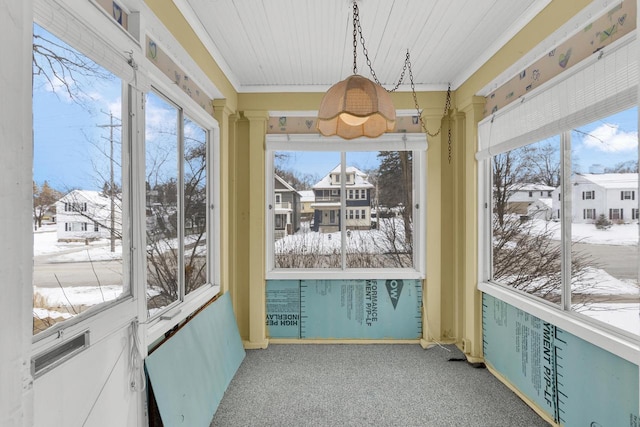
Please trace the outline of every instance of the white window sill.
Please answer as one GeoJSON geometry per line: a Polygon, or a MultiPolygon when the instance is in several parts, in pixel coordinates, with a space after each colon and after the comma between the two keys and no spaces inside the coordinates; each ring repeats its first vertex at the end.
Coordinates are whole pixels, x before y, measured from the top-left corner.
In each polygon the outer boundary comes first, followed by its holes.
{"type": "Polygon", "coordinates": [[[147,342],[151,343],[162,337],[168,331],[183,321],[201,307],[208,301],[215,296],[220,293],[220,285],[213,285],[201,290],[194,295],[189,295],[189,298],[181,304],[177,304],[155,317],[148,320],[147,325],[147,342]]]}
{"type": "Polygon", "coordinates": [[[351,269],[347,270],[335,269],[288,269],[286,270],[274,270],[267,272],[266,276],[267,280],[345,280],[390,279],[419,280],[424,279],[424,274],[413,269],[396,269],[392,270],[388,269],[351,269]]]}

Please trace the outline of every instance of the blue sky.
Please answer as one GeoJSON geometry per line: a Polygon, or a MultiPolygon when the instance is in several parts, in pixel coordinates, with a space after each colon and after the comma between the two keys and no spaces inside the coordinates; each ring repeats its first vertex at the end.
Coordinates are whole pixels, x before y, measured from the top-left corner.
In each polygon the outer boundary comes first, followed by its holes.
{"type": "MultiPolygon", "coordinates": [[[[51,77],[51,84],[41,75],[35,75],[33,93],[34,141],[34,179],[40,186],[46,179],[54,189],[65,192],[75,188],[88,189],[100,189],[109,172],[109,128],[98,127],[110,123],[109,112],[119,119],[113,121],[119,125],[121,98],[120,80],[115,77],[109,80],[99,79],[82,79],[82,91],[78,93],[78,98],[75,102],[64,89],[62,81],[51,77]]],[[[34,24],[34,34],[41,35],[56,43],[64,45],[60,40],[34,24]]],[[[114,149],[117,154],[120,149],[120,128],[114,128],[114,149]]],[[[118,162],[115,165],[116,175],[120,176],[118,162]]],[[[67,77],[66,82],[73,85],[74,81],[67,77]]]]}
{"type": "Polygon", "coordinates": [[[638,117],[637,108],[635,107],[579,128],[577,132],[572,132],[572,155],[577,164],[573,167],[577,172],[588,173],[591,166],[598,163],[604,167],[612,167],[619,163],[630,160],[637,161],[638,156],[637,139],[637,125],[638,117]]]}

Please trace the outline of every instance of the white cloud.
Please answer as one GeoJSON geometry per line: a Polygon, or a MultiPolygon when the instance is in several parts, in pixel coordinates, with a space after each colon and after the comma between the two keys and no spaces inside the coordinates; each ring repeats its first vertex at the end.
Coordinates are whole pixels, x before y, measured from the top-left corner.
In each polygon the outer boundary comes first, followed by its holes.
{"type": "Polygon", "coordinates": [[[603,124],[584,136],[583,141],[585,147],[592,149],[610,153],[615,152],[620,152],[629,151],[637,149],[638,143],[638,136],[637,132],[626,132],[619,129],[618,125],[608,124],[603,124]]]}

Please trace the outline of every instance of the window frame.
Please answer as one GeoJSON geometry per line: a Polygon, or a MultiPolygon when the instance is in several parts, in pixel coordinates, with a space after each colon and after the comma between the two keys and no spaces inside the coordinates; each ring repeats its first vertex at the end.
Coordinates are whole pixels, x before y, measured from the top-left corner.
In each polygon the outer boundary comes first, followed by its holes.
{"type": "Polygon", "coordinates": [[[115,329],[114,323],[119,323],[118,319],[134,319],[137,311],[136,300],[138,294],[133,281],[133,256],[130,250],[133,245],[133,234],[131,230],[134,220],[132,200],[132,189],[129,185],[132,174],[132,147],[134,143],[131,130],[136,128],[135,120],[129,117],[135,106],[129,101],[138,91],[131,83],[134,72],[124,57],[118,52],[127,51],[137,52],[139,48],[130,37],[123,38],[122,30],[114,28],[108,20],[97,19],[95,25],[104,31],[100,37],[83,24],[84,32],[69,31],[69,28],[76,28],[78,24],[78,13],[90,13],[97,12],[91,3],[86,3],[70,13],[69,6],[40,1],[34,9],[33,22],[102,67],[120,80],[122,118],[130,118],[122,121],[122,180],[123,190],[122,221],[128,231],[122,235],[122,253],[123,293],[117,298],[95,306],[71,318],[59,323],[32,337],[32,355],[43,353],[59,344],[63,337],[89,333],[91,342],[100,340],[115,329]]]}
{"type": "Polygon", "coordinates": [[[144,47],[140,41],[147,34],[162,41],[166,52],[200,88],[209,99],[220,98],[220,94],[206,74],[153,14],[141,11],[144,18],[141,22],[130,20],[128,30],[124,29],[94,1],[82,2],[35,0],[33,22],[51,33],[121,79],[122,129],[123,138],[122,175],[123,199],[122,220],[129,232],[123,233],[123,281],[129,289],[127,295],[100,305],[93,309],[51,327],[32,338],[32,355],[40,354],[61,343],[63,338],[89,332],[91,343],[98,342],[110,334],[146,317],[146,258],[145,233],[138,232],[145,229],[145,204],[138,195],[145,193],[144,176],[144,96],[151,88],[151,84],[181,107],[189,118],[208,131],[207,156],[207,184],[209,193],[207,219],[211,236],[207,257],[211,286],[202,286],[189,294],[186,300],[154,319],[140,320],[142,346],[163,337],[166,332],[185,320],[220,292],[220,132],[218,122],[168,77],[144,56],[144,47]]]}
{"type": "MultiPolygon", "coordinates": [[[[426,254],[427,148],[426,136],[421,133],[387,133],[375,139],[363,138],[347,140],[337,137],[323,137],[316,134],[266,134],[265,179],[265,264],[267,280],[278,279],[425,279],[426,254]],[[268,208],[274,205],[273,177],[274,173],[274,154],[278,151],[321,151],[342,153],[341,158],[352,152],[389,151],[413,151],[413,173],[414,197],[413,203],[414,225],[413,268],[375,268],[313,269],[279,269],[274,267],[274,235],[273,211],[268,208]]],[[[344,191],[344,217],[349,211],[346,203],[348,192],[344,191]]],[[[345,190],[348,184],[346,178],[341,189],[345,190]]],[[[347,229],[341,234],[346,240],[347,229]]]]}
{"type": "MultiPolygon", "coordinates": [[[[630,108],[638,107],[638,71],[637,30],[624,36],[596,54],[591,55],[547,82],[532,90],[518,102],[511,103],[480,121],[477,126],[478,194],[478,290],[499,299],[631,362],[636,364],[640,353],[638,349],[640,337],[583,314],[566,310],[539,300],[529,295],[491,281],[491,221],[489,209],[491,201],[491,159],[494,155],[557,135],[570,134],[570,129],[585,125],[630,108]]],[[[564,171],[564,177],[561,192],[561,202],[571,199],[570,179],[564,171]]],[[[565,223],[563,235],[570,236],[571,213],[563,210],[561,214],[565,223]]],[[[560,166],[570,171],[571,150],[570,145],[560,166]]]]}
{"type": "MultiPolygon", "coordinates": [[[[171,87],[171,85],[159,76],[152,76],[150,89],[146,92],[152,92],[180,110],[178,125],[181,125],[179,132],[182,138],[184,119],[187,117],[207,132],[206,152],[207,182],[207,223],[210,224],[206,233],[207,237],[207,273],[209,281],[186,295],[184,285],[179,291],[179,296],[177,300],[162,308],[151,316],[146,317],[146,296],[144,297],[145,315],[148,339],[153,340],[159,338],[167,331],[191,315],[193,311],[200,307],[220,292],[220,211],[219,207],[220,193],[219,173],[220,168],[219,147],[219,129],[217,121],[196,104],[184,93],[171,87]]],[[[178,152],[180,182],[183,178],[184,144],[179,143],[177,148],[178,152]]],[[[145,171],[146,139],[143,135],[142,139],[143,145],[139,167],[145,171]]],[[[144,263],[142,269],[143,285],[145,292],[147,285],[146,254],[143,254],[144,263]]],[[[178,223],[179,228],[184,228],[184,223],[178,223]]],[[[141,185],[144,189],[144,180],[141,185]]],[[[181,193],[184,187],[180,186],[181,193]]],[[[179,193],[180,198],[184,197],[179,193]]]]}
{"type": "MultiPolygon", "coordinates": [[[[487,158],[479,159],[478,174],[478,218],[479,222],[478,257],[478,290],[501,300],[541,319],[557,326],[608,351],[634,363],[637,359],[640,336],[575,311],[566,306],[571,304],[563,296],[561,304],[555,304],[499,282],[492,280],[492,264],[493,254],[491,217],[492,213],[492,167],[493,155],[487,158]]],[[[571,201],[563,195],[571,193],[570,174],[565,175],[565,171],[571,170],[571,150],[570,145],[571,131],[566,131],[561,139],[561,166],[563,170],[561,182],[561,207],[571,201]]],[[[561,209],[564,252],[571,251],[571,239],[566,240],[572,223],[570,210],[561,209]]],[[[571,292],[568,281],[563,280],[562,293],[571,292]]],[[[562,273],[567,275],[563,261],[562,273]]]]}

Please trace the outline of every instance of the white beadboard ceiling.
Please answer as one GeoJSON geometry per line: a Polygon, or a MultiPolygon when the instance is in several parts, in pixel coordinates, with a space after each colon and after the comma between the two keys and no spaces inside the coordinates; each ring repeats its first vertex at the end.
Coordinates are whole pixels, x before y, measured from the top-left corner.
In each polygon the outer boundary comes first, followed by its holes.
{"type": "MultiPolygon", "coordinates": [[[[277,92],[324,91],[333,84],[352,74],[352,4],[350,0],[173,0],[232,83],[238,92],[277,92]]],[[[359,0],[360,22],[372,65],[380,81],[388,88],[398,81],[408,48],[410,52],[415,85],[418,90],[444,90],[450,82],[454,90],[493,55],[552,0],[359,0]]],[[[371,77],[359,43],[358,50],[358,74],[371,77]]],[[[410,90],[408,72],[400,90],[410,90]]]]}

